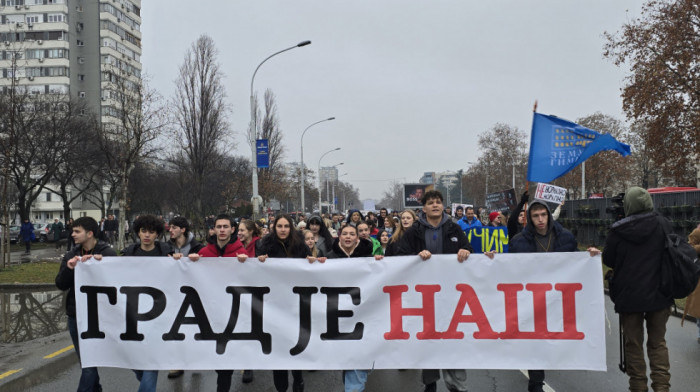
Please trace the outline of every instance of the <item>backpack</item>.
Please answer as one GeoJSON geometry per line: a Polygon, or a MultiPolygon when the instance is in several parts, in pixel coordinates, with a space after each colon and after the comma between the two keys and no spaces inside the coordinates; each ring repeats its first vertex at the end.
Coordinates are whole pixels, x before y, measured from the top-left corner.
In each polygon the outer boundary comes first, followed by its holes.
{"type": "Polygon", "coordinates": [[[684,298],[694,291],[700,279],[700,263],[696,252],[686,239],[670,231],[668,227],[669,222],[662,218],[661,225],[664,231],[666,252],[664,253],[663,260],[661,264],[660,285],[659,289],[661,293],[671,298],[677,299],[684,298]]]}

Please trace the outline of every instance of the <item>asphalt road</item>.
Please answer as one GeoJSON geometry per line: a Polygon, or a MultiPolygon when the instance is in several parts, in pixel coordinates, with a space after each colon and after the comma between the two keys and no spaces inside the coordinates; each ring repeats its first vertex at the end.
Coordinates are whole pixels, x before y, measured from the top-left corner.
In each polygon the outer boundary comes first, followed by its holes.
{"type": "MultiPolygon", "coordinates": [[[[607,360],[608,372],[580,371],[546,371],[547,391],[583,392],[596,391],[627,391],[627,376],[618,370],[619,353],[618,328],[618,319],[607,296],[606,309],[609,324],[606,328],[607,360]]],[[[681,328],[679,318],[672,316],[668,324],[667,339],[671,359],[672,391],[697,391],[700,383],[700,346],[697,342],[697,328],[691,321],[681,328]]],[[[527,391],[527,381],[525,373],[515,370],[469,370],[468,375],[470,391],[485,391],[500,392],[527,391]]],[[[378,370],[371,373],[366,391],[392,391],[419,392],[423,390],[418,370],[378,370]]],[[[166,370],[159,373],[158,391],[216,391],[216,373],[212,371],[187,371],[183,377],[172,380],[168,379],[166,370]]],[[[132,372],[124,369],[100,368],[100,375],[104,391],[137,391],[138,384],[132,372]]],[[[343,391],[341,371],[304,372],[306,391],[343,391]]],[[[72,391],[76,389],[80,369],[77,364],[65,371],[56,374],[48,381],[31,390],[37,392],[72,391]]],[[[241,384],[241,372],[234,372],[232,391],[251,392],[275,392],[270,371],[256,371],[253,384],[241,384]]],[[[437,391],[447,392],[444,384],[440,383],[437,391]]]]}

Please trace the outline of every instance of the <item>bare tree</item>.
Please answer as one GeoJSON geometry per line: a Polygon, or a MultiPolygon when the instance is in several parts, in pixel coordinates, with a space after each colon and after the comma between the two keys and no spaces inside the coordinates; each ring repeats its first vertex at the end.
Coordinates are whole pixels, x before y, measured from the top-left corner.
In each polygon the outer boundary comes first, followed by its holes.
{"type": "MultiPolygon", "coordinates": [[[[586,190],[590,193],[601,193],[607,196],[612,196],[635,184],[632,166],[633,162],[630,157],[624,157],[613,151],[602,151],[585,161],[585,170],[586,190]]],[[[611,135],[622,142],[626,142],[628,130],[621,121],[611,116],[599,112],[577,119],[576,123],[599,132],[611,135]]],[[[573,170],[555,181],[555,184],[569,189],[573,197],[578,197],[580,193],[582,168],[580,164],[573,170]]]]}
{"type": "MultiPolygon", "coordinates": [[[[153,155],[158,150],[154,143],[167,125],[167,118],[162,98],[156,91],[149,88],[145,80],[113,74],[110,88],[114,105],[107,112],[112,116],[112,121],[102,124],[99,140],[102,153],[114,178],[118,179],[119,191],[119,227],[121,231],[125,226],[126,213],[128,206],[128,190],[130,174],[138,163],[142,161],[144,157],[153,155]]],[[[124,245],[124,236],[118,235],[118,246],[120,250],[124,245]]]]}
{"type": "Polygon", "coordinates": [[[396,181],[392,181],[389,186],[388,189],[384,191],[383,196],[378,205],[378,206],[386,208],[393,210],[401,210],[403,203],[403,183],[396,181]]]}
{"type": "Polygon", "coordinates": [[[193,217],[203,217],[202,200],[204,196],[205,187],[222,153],[222,148],[230,142],[230,133],[227,115],[226,94],[222,81],[223,75],[217,62],[217,50],[211,37],[202,34],[185,54],[184,62],[180,67],[176,85],[177,89],[173,101],[175,122],[179,150],[175,153],[187,174],[188,190],[193,193],[193,217]]]}
{"type": "Polygon", "coordinates": [[[70,122],[67,127],[67,132],[65,137],[67,142],[64,146],[64,150],[57,152],[62,158],[49,183],[56,186],[50,186],[45,189],[59,196],[63,203],[63,215],[66,220],[71,216],[70,208],[71,204],[85,194],[95,188],[95,180],[102,169],[101,163],[102,161],[99,146],[93,142],[98,135],[97,130],[99,126],[98,120],[93,113],[89,112],[86,103],[82,100],[73,100],[68,103],[74,106],[70,110],[73,114],[70,122]]]}
{"type": "MultiPolygon", "coordinates": [[[[255,122],[259,128],[257,134],[260,139],[268,139],[269,159],[269,164],[268,168],[259,169],[259,193],[267,200],[274,198],[280,198],[285,194],[287,187],[283,180],[286,174],[283,165],[283,161],[285,149],[282,130],[279,125],[279,119],[277,113],[277,107],[274,94],[271,90],[267,89],[264,95],[264,113],[256,109],[256,114],[259,120],[255,122]]],[[[257,96],[254,101],[257,109],[257,96]]]]}
{"type": "Polygon", "coordinates": [[[603,54],[619,66],[626,63],[630,66],[631,74],[626,79],[622,94],[624,110],[630,118],[644,123],[646,130],[643,134],[646,151],[674,185],[696,185],[696,171],[700,169],[700,80],[699,56],[700,52],[700,6],[697,0],[648,0],[642,8],[642,16],[623,25],[621,31],[616,34],[606,33],[607,43],[603,54]]]}

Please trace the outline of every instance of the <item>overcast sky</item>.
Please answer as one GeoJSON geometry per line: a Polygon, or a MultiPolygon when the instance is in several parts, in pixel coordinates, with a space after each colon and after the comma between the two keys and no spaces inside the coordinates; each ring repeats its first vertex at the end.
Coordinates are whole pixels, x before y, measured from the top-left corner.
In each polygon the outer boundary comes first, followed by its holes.
{"type": "Polygon", "coordinates": [[[286,143],[286,161],[300,161],[300,133],[312,123],[335,115],[336,120],[319,124],[308,131],[304,139],[304,164],[316,171],[319,158],[324,152],[341,146],[322,160],[323,167],[343,162],[339,173],[360,189],[361,198],[380,198],[392,180],[416,183],[424,171],[463,170],[479,153],[476,148],[478,135],[500,121],[530,132],[533,102],[539,100],[538,111],[572,120],[598,111],[623,119],[620,91],[626,72],[602,57],[604,31],[615,32],[627,21],[639,16],[642,0],[596,0],[576,1],[554,0],[427,1],[407,0],[286,0],[224,1],[146,0],[142,1],[143,68],[152,78],[152,86],[169,98],[173,93],[177,71],[185,52],[202,33],[211,36],[217,46],[232,114],[231,125],[238,143],[236,154],[251,156],[244,134],[250,119],[250,81],[256,66],[268,55],[307,39],[313,44],[286,52],[263,64],[255,79],[255,90],[261,95],[268,87],[276,94],[280,123],[286,143]]]}

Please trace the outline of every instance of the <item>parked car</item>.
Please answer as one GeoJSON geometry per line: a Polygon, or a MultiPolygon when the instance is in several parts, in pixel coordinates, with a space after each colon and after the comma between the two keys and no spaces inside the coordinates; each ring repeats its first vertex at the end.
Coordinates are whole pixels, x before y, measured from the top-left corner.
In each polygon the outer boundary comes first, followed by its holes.
{"type": "Polygon", "coordinates": [[[50,228],[49,224],[45,223],[36,223],[38,224],[34,224],[35,230],[34,229],[35,237],[35,241],[43,242],[47,242],[48,240],[48,235],[50,228]]]}
{"type": "MultiPolygon", "coordinates": [[[[10,226],[9,231],[10,243],[13,244],[20,242],[20,226],[15,225],[11,225],[13,226],[10,226]]],[[[4,234],[4,227],[0,227],[0,239],[3,238],[4,234]]]]}

